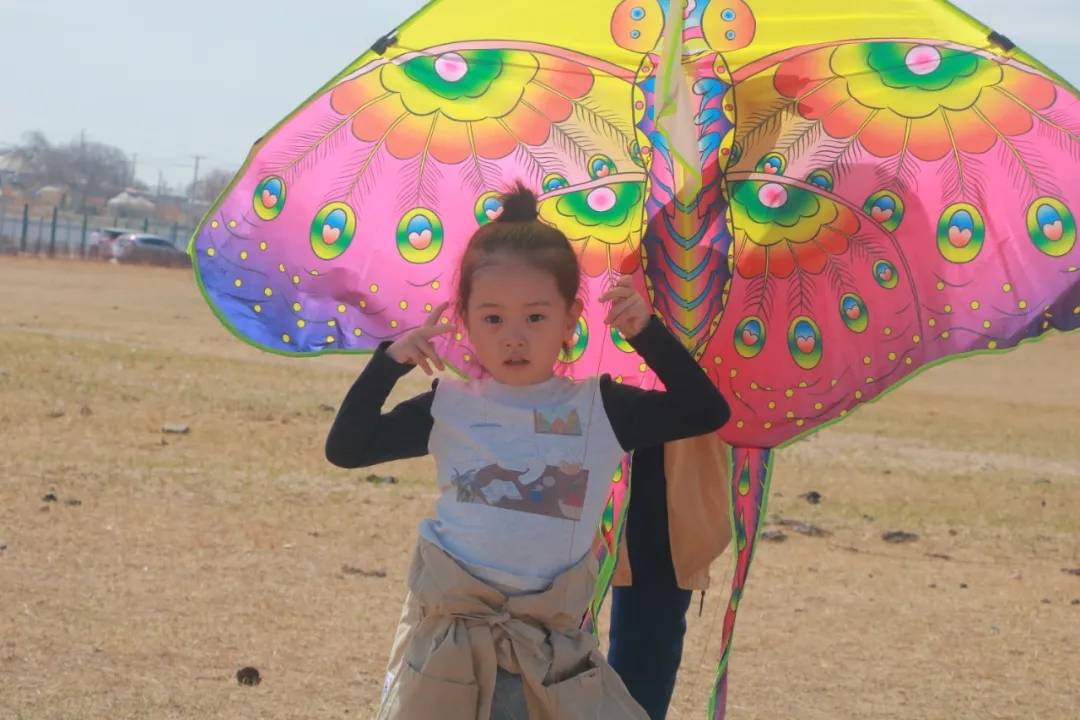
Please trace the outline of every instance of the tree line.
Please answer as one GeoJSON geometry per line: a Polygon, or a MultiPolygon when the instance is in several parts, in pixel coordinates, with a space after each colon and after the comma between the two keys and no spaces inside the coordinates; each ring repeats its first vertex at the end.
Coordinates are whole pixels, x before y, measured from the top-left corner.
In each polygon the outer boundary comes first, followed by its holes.
{"type": "MultiPolygon", "coordinates": [[[[134,190],[149,194],[160,193],[164,188],[152,188],[134,176],[132,159],[119,147],[82,138],[62,143],[53,143],[40,130],[25,133],[22,142],[0,149],[0,154],[16,161],[17,180],[9,179],[31,192],[47,186],[62,188],[68,195],[72,209],[82,211],[125,190],[134,190]]],[[[184,197],[197,201],[212,202],[231,180],[233,172],[214,168],[194,183],[188,183],[184,190],[184,197]]]]}

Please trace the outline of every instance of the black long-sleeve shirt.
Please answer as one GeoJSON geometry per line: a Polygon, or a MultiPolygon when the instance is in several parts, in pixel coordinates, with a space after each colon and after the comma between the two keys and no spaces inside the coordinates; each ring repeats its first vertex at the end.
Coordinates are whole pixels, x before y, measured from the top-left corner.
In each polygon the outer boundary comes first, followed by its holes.
{"type": "MultiPolygon", "coordinates": [[[[714,431],[724,424],[730,416],[730,408],[721,394],[690,355],[657,318],[652,317],[642,332],[628,341],[665,385],[666,391],[645,390],[615,382],[607,374],[600,378],[600,390],[603,406],[618,442],[624,450],[629,451],[714,431]]],[[[383,343],[377,350],[344,399],[326,441],[326,457],[334,465],[349,468],[369,466],[398,459],[423,456],[428,453],[428,441],[433,425],[431,407],[437,387],[401,403],[388,412],[382,413],[383,405],[396,382],[415,366],[394,361],[386,352],[389,343],[383,343]]]]}

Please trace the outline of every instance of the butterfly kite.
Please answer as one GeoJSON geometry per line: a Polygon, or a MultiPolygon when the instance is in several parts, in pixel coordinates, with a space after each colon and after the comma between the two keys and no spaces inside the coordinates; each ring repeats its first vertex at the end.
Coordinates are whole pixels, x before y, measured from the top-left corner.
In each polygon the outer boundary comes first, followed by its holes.
{"type": "MultiPolygon", "coordinates": [[[[540,194],[540,219],[564,231],[580,256],[588,298],[597,298],[617,275],[632,274],[646,287],[656,310],[733,405],[732,419],[719,433],[731,445],[732,515],[738,554],[710,717],[723,719],[733,624],[765,510],[773,450],[839,419],[933,363],[973,353],[1005,350],[1050,331],[1080,328],[1080,99],[1076,90],[1003,37],[941,0],[893,0],[873,11],[862,0],[691,0],[681,5],[662,0],[507,0],[482,6],[468,0],[434,0],[334,78],[256,144],[244,167],[208,214],[189,245],[198,281],[215,314],[240,338],[262,349],[293,355],[367,351],[415,326],[453,291],[454,270],[468,236],[500,214],[499,193],[520,178],[540,194]]],[[[603,324],[605,307],[588,305],[565,360],[572,375],[613,374],[619,381],[650,386],[656,381],[624,339],[603,324]]],[[[589,622],[605,596],[626,499],[626,463],[618,473],[597,546],[604,567],[589,622]]],[[[448,335],[439,350],[460,372],[476,369],[466,337],[448,335]]]]}

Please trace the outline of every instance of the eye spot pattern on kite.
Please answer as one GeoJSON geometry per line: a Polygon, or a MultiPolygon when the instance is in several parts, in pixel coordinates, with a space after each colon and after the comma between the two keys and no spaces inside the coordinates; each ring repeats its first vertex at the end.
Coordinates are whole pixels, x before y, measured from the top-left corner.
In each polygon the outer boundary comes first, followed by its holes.
{"type": "MultiPolygon", "coordinates": [[[[341,256],[348,248],[354,238],[356,227],[356,214],[349,205],[339,202],[332,202],[322,207],[312,221],[310,235],[311,247],[316,256],[323,260],[332,260],[341,256]]],[[[294,275],[293,284],[299,284],[299,278],[294,275]]]]}
{"type": "Polygon", "coordinates": [[[813,369],[819,364],[822,356],[822,343],[821,332],[817,325],[810,317],[801,316],[794,319],[790,325],[788,335],[789,352],[798,366],[805,370],[813,369]]]}
{"type": "Polygon", "coordinates": [[[766,336],[765,325],[761,318],[753,315],[745,318],[736,326],[734,340],[736,351],[743,357],[748,359],[757,356],[764,348],[766,336]]]}
{"type": "Polygon", "coordinates": [[[830,193],[834,188],[835,183],[834,176],[829,171],[822,169],[811,172],[807,177],[807,182],[830,193]]]}
{"type": "Polygon", "coordinates": [[[956,203],[946,208],[940,218],[937,231],[937,243],[940,254],[949,262],[961,264],[970,262],[976,258],[982,249],[986,234],[986,228],[981,214],[977,208],[967,203],[956,203]]]}
{"type": "Polygon", "coordinates": [[[1075,216],[1061,201],[1051,197],[1041,197],[1032,203],[1027,214],[1027,226],[1030,238],[1038,250],[1051,257],[1061,257],[1071,251],[1076,244],[1077,228],[1075,216]]]}
{"type": "Polygon", "coordinates": [[[615,206],[617,199],[615,192],[609,187],[603,186],[590,191],[587,196],[586,201],[590,209],[598,213],[604,213],[609,211],[615,206]]]}
{"type": "Polygon", "coordinates": [[[841,316],[846,326],[855,333],[862,333],[867,329],[869,322],[868,313],[864,301],[857,295],[853,293],[847,293],[842,296],[840,300],[840,308],[841,316]]]}
{"type": "Polygon", "coordinates": [[[742,0],[727,0],[722,2],[714,1],[706,4],[701,17],[701,29],[706,41],[712,49],[718,52],[725,52],[744,47],[752,40],[756,29],[756,21],[747,3],[742,0]]]}
{"type": "Polygon", "coordinates": [[[564,175],[557,173],[550,173],[545,176],[542,182],[542,185],[544,192],[549,193],[562,188],[568,187],[569,183],[564,175]]]}
{"type": "Polygon", "coordinates": [[[896,231],[904,218],[905,206],[900,196],[893,192],[886,190],[882,190],[870,196],[864,205],[864,211],[876,222],[889,232],[896,231]]]}
{"type": "MultiPolygon", "coordinates": [[[[252,201],[254,211],[259,218],[265,221],[271,221],[278,217],[284,208],[286,200],[286,188],[284,180],[277,176],[268,176],[257,184],[252,201]]],[[[266,249],[260,245],[260,249],[266,249]]]]}
{"type": "Polygon", "coordinates": [[[490,191],[481,195],[477,200],[474,206],[474,214],[478,224],[484,225],[497,219],[503,213],[503,208],[499,193],[494,191],[490,191]]]}
{"type": "Polygon", "coordinates": [[[635,52],[646,53],[653,49],[659,40],[664,24],[663,10],[657,0],[625,0],[616,7],[611,20],[611,38],[621,47],[635,52]]]}
{"type": "Polygon", "coordinates": [[[765,183],[760,188],[758,192],[758,198],[761,204],[766,208],[775,209],[783,207],[787,203],[788,197],[788,191],[784,186],[778,183],[765,183]]]}
{"type": "Polygon", "coordinates": [[[589,158],[587,164],[589,176],[594,180],[610,176],[616,172],[616,168],[615,164],[609,156],[598,154],[589,158]]]}
{"type": "MultiPolygon", "coordinates": [[[[620,352],[631,353],[635,352],[634,349],[622,334],[616,327],[612,326],[610,329],[610,335],[613,343],[620,352]]],[[[646,370],[638,368],[643,372],[646,370]]]]}
{"type": "Polygon", "coordinates": [[[942,56],[939,50],[933,46],[923,45],[917,45],[909,50],[905,56],[905,64],[910,72],[919,76],[926,76],[936,71],[941,66],[942,60],[942,56]]]}
{"type": "Polygon", "coordinates": [[[406,213],[399,222],[396,233],[396,246],[401,257],[411,264],[423,264],[431,262],[437,258],[443,246],[444,230],[442,222],[434,212],[425,208],[417,208],[406,213]]]}
{"type": "Polygon", "coordinates": [[[894,264],[886,260],[879,260],[874,263],[872,272],[875,280],[880,286],[886,289],[893,289],[897,287],[899,280],[899,276],[896,268],[894,264]]]}
{"type": "Polygon", "coordinates": [[[449,52],[441,55],[436,58],[433,66],[435,71],[441,79],[449,83],[455,83],[461,80],[468,73],[469,67],[468,63],[459,53],[449,52]]]}
{"type": "Polygon", "coordinates": [[[773,175],[782,175],[787,167],[787,161],[784,155],[777,153],[769,153],[760,160],[756,168],[758,172],[773,175]]]}

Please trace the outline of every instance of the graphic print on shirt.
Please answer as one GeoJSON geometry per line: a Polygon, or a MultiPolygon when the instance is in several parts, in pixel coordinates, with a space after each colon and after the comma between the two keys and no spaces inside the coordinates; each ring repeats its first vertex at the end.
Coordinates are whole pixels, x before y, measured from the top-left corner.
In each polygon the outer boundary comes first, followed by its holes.
{"type": "Polygon", "coordinates": [[[529,470],[513,470],[494,464],[463,472],[455,472],[451,480],[456,490],[456,498],[458,502],[481,504],[502,509],[576,521],[580,520],[585,499],[589,472],[577,463],[562,462],[557,465],[546,465],[535,480],[530,483],[526,477],[529,470]]]}
{"type": "Polygon", "coordinates": [[[542,434],[576,436],[582,436],[583,432],[579,415],[576,408],[572,408],[567,412],[563,413],[553,412],[550,419],[542,410],[534,410],[534,429],[537,434],[542,434]]]}

